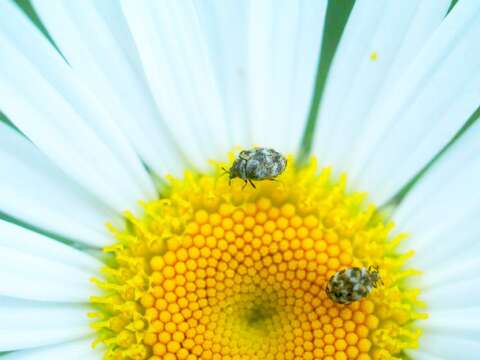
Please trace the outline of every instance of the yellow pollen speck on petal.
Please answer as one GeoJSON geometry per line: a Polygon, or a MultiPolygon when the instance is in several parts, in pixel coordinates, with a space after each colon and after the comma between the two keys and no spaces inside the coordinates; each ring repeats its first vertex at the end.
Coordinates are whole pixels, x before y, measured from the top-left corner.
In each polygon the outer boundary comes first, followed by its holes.
{"type": "Polygon", "coordinates": [[[220,170],[227,164],[216,164],[216,170],[209,174],[186,172],[183,179],[169,178],[169,186],[160,199],[143,204],[145,214],[138,218],[129,213],[125,213],[126,229],[111,229],[118,242],[104,249],[109,258],[101,279],[94,279],[102,294],[91,298],[91,302],[99,310],[91,315],[97,339],[93,345],[104,344],[106,360],[214,359],[400,359],[403,349],[416,348],[420,332],[412,323],[427,316],[417,311],[423,305],[417,298],[419,291],[407,286],[405,279],[418,274],[402,267],[410,254],[400,254],[394,249],[406,236],[389,236],[393,226],[371,205],[365,204],[365,194],[346,192],[346,177],[334,178],[329,167],[318,171],[314,159],[307,167],[298,168],[291,157],[287,169],[276,181],[256,182],[256,189],[242,186],[244,182],[233,180],[231,186],[220,170]],[[383,283],[366,297],[348,305],[334,304],[325,291],[327,280],[338,271],[350,267],[365,267],[378,265],[383,283]]]}
{"type": "Polygon", "coordinates": [[[370,56],[370,60],[372,61],[376,61],[378,58],[378,53],[376,51],[372,51],[374,52],[371,52],[370,56]]]}

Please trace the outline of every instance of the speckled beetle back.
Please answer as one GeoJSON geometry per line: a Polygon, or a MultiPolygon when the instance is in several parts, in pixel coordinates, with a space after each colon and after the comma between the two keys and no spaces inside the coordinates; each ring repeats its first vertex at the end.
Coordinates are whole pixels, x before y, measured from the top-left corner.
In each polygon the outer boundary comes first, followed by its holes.
{"type": "Polygon", "coordinates": [[[287,163],[287,161],[283,155],[273,149],[267,148],[256,148],[248,150],[244,150],[238,155],[229,171],[230,179],[237,178],[250,182],[254,188],[255,186],[251,180],[273,180],[285,170],[287,163]]]}
{"type": "Polygon", "coordinates": [[[372,288],[377,287],[377,284],[380,280],[378,269],[373,267],[365,268],[352,267],[338,271],[330,277],[326,287],[326,291],[331,300],[340,304],[348,304],[360,300],[371,292],[372,288]]]}

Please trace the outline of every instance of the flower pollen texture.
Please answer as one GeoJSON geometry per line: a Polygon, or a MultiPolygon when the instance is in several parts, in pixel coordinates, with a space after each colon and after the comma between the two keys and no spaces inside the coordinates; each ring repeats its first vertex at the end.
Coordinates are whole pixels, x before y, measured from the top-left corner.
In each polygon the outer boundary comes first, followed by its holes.
{"type": "Polygon", "coordinates": [[[418,290],[407,287],[405,279],[417,273],[402,267],[412,253],[400,254],[394,250],[405,235],[389,236],[393,226],[373,206],[365,204],[365,194],[346,192],[346,176],[334,179],[329,168],[318,170],[314,159],[306,166],[298,168],[291,157],[287,169],[277,180],[256,182],[257,188],[243,187],[243,180],[234,180],[230,186],[221,169],[229,164],[215,164],[215,170],[210,175],[187,171],[183,179],[168,178],[169,184],[160,199],[142,204],[146,213],[138,218],[126,212],[126,229],[112,229],[118,241],[105,249],[108,259],[102,278],[94,279],[100,289],[100,295],[92,297],[91,301],[97,311],[91,314],[92,324],[98,335],[94,345],[104,344],[104,359],[148,359],[152,360],[189,359],[401,359],[403,349],[416,347],[421,331],[414,327],[414,321],[426,317],[417,310],[423,305],[417,300],[418,290]],[[347,305],[337,304],[328,297],[325,290],[328,279],[338,271],[346,268],[378,266],[383,284],[359,301],[347,305]]]}

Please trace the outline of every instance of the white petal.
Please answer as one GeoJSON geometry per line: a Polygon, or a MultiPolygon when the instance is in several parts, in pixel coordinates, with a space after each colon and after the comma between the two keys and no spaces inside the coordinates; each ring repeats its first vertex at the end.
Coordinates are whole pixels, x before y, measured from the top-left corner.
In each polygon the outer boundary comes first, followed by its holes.
{"type": "Polygon", "coordinates": [[[144,161],[159,174],[172,173],[179,175],[183,172],[183,163],[179,153],[171,141],[167,130],[159,119],[159,115],[144,78],[143,70],[138,62],[138,57],[118,2],[112,1],[34,1],[35,6],[46,27],[70,65],[95,94],[96,98],[108,109],[112,117],[120,126],[144,161]]]}
{"type": "Polygon", "coordinates": [[[444,286],[437,287],[430,289],[422,290],[421,295],[422,301],[423,299],[430,309],[437,311],[447,309],[454,309],[478,306],[478,299],[480,295],[480,277],[477,276],[475,279],[469,280],[458,281],[454,283],[450,283],[444,286]]]}
{"type": "Polygon", "coordinates": [[[17,351],[4,355],[2,360],[55,360],[59,359],[80,360],[98,360],[102,358],[101,348],[93,349],[92,347],[93,337],[88,337],[82,339],[53,346],[47,346],[31,350],[17,351]]]}
{"type": "Polygon", "coordinates": [[[75,249],[60,242],[13,224],[0,219],[0,246],[19,251],[25,254],[40,257],[74,267],[93,274],[98,273],[103,264],[93,257],[81,251],[75,249]]]}
{"type": "Polygon", "coordinates": [[[115,219],[117,215],[69,179],[44,156],[40,152],[35,146],[20,134],[4,124],[0,122],[0,163],[3,169],[9,169],[2,172],[0,179],[0,211],[45,231],[73,240],[99,247],[112,242],[112,236],[106,231],[105,222],[115,219]]]}
{"type": "Polygon", "coordinates": [[[450,1],[446,0],[410,1],[373,1],[365,0],[356,2],[345,29],[329,73],[320,111],[315,147],[321,162],[334,166],[341,171],[352,170],[352,165],[359,165],[350,160],[355,158],[352,146],[368,147],[370,139],[362,134],[369,125],[365,118],[376,103],[382,102],[385,93],[390,93],[392,84],[403,71],[444,17],[450,1]],[[378,58],[372,59],[372,54],[378,58]]]}
{"type": "Polygon", "coordinates": [[[410,265],[426,271],[444,268],[448,269],[468,260],[474,261],[480,259],[480,252],[478,246],[478,238],[480,234],[480,230],[477,225],[480,206],[480,195],[477,188],[480,180],[480,161],[478,157],[480,146],[478,139],[480,135],[480,123],[476,123],[469,128],[449,150],[434,165],[415,186],[402,202],[393,217],[397,223],[397,228],[411,234],[413,240],[403,245],[415,250],[417,254],[410,260],[410,265]]]}
{"type": "Polygon", "coordinates": [[[248,14],[247,65],[246,69],[250,127],[253,131],[253,143],[272,146],[283,151],[294,152],[300,144],[301,136],[304,129],[313,92],[314,82],[320,52],[327,1],[307,2],[294,2],[286,0],[284,1],[250,1],[248,14]]]}
{"type": "Polygon", "coordinates": [[[467,360],[478,360],[478,355],[480,352],[480,342],[476,341],[468,340],[451,336],[439,336],[426,334],[420,337],[420,345],[419,347],[424,353],[435,356],[433,359],[458,360],[456,359],[467,360]]]}
{"type": "MultiPolygon", "coordinates": [[[[248,21],[247,56],[247,82],[249,118],[252,129],[252,139],[253,143],[263,145],[269,134],[268,126],[264,119],[268,119],[271,115],[271,105],[269,101],[269,91],[274,82],[272,73],[273,41],[274,19],[272,11],[273,5],[273,1],[253,1],[249,3],[248,21]]],[[[271,140],[264,145],[270,146],[275,136],[270,136],[271,140]]],[[[294,12],[292,18],[298,21],[298,14],[294,12]]]]}
{"type": "Polygon", "coordinates": [[[84,305],[76,304],[48,303],[36,302],[14,299],[0,297],[0,317],[2,320],[0,323],[0,351],[8,351],[24,349],[41,346],[56,344],[84,337],[92,332],[87,314],[91,309],[84,305]]]}
{"type": "Polygon", "coordinates": [[[405,353],[411,358],[417,360],[445,360],[445,358],[440,356],[429,354],[431,353],[426,353],[422,351],[414,350],[405,350],[405,353]]]}
{"type": "Polygon", "coordinates": [[[454,334],[457,337],[467,340],[478,340],[480,337],[480,323],[478,320],[480,316],[480,307],[476,307],[472,308],[464,308],[447,311],[429,311],[429,319],[422,321],[418,324],[421,327],[425,334],[439,335],[446,336],[454,334]]]}
{"type": "Polygon", "coordinates": [[[20,130],[28,136],[47,156],[76,181],[114,209],[121,211],[132,207],[140,199],[154,196],[153,186],[145,170],[139,160],[129,147],[107,112],[95,98],[81,83],[79,78],[74,75],[71,69],[35,27],[9,2],[0,2],[0,45],[2,49],[0,60],[0,108],[20,130]]]}
{"type": "MultiPolygon", "coordinates": [[[[297,150],[300,145],[302,132],[304,131],[315,89],[315,83],[316,75],[322,44],[327,6],[328,1],[303,1],[300,10],[300,26],[297,37],[295,40],[296,46],[295,50],[294,71],[293,85],[285,85],[291,88],[290,97],[290,110],[287,130],[282,134],[291,145],[286,149],[289,151],[297,150]]],[[[280,44],[282,40],[277,40],[280,44]]]]}
{"type": "Polygon", "coordinates": [[[84,302],[88,301],[89,297],[97,292],[97,287],[89,280],[98,273],[83,271],[74,266],[69,265],[40,256],[36,255],[31,255],[21,250],[13,249],[9,247],[0,246],[0,262],[2,265],[0,268],[0,295],[10,297],[43,301],[68,302],[84,302]]]}
{"type": "Polygon", "coordinates": [[[225,115],[220,93],[214,74],[212,59],[209,55],[206,41],[205,30],[201,28],[199,17],[193,2],[189,1],[174,2],[168,1],[122,1],[122,7],[137,46],[151,90],[162,115],[176,140],[181,145],[187,156],[197,167],[205,169],[207,165],[206,158],[219,158],[219,154],[225,154],[232,147],[226,125],[225,115]]]}
{"type": "Polygon", "coordinates": [[[282,151],[293,152],[298,147],[310,104],[323,31],[326,1],[256,1],[244,2],[230,1],[195,1],[202,27],[206,30],[209,50],[219,88],[221,92],[230,137],[235,146],[249,147],[253,145],[272,146],[282,151]]]}
{"type": "Polygon", "coordinates": [[[427,288],[438,287],[464,280],[469,280],[478,276],[477,272],[480,267],[480,255],[477,251],[477,257],[469,260],[458,259],[447,266],[442,262],[428,267],[424,274],[422,274],[421,279],[422,288],[427,288]]]}
{"type": "Polygon", "coordinates": [[[344,134],[348,128],[349,133],[356,133],[363,122],[358,120],[365,116],[375,98],[387,71],[408,27],[416,6],[416,2],[391,2],[389,7],[386,1],[367,1],[356,1],[349,17],[330,69],[321,104],[315,140],[315,152],[321,156],[320,161],[328,165],[342,166],[333,162],[340,157],[341,148],[333,148],[334,140],[344,134]],[[379,61],[370,61],[370,54],[375,51],[381,55],[379,61]],[[389,37],[395,35],[388,42],[380,38],[385,36],[389,37]],[[354,108],[350,109],[347,105],[353,104],[354,108]],[[393,11],[402,9],[404,11],[393,11]],[[378,41],[383,40],[383,44],[378,41]]]}
{"type": "Polygon", "coordinates": [[[246,73],[248,17],[248,2],[232,0],[219,1],[213,0],[197,0],[195,4],[197,8],[202,26],[208,34],[207,39],[210,53],[218,82],[219,89],[222,95],[226,119],[228,119],[228,130],[234,146],[248,147],[252,145],[252,136],[253,130],[248,119],[248,106],[247,101],[248,97],[246,73]]]}
{"type": "Polygon", "coordinates": [[[375,189],[372,194],[375,201],[380,204],[388,200],[434,156],[453,136],[476,109],[480,100],[480,90],[477,85],[480,80],[480,44],[478,40],[480,33],[480,3],[476,1],[461,1],[435,31],[414,61],[389,90],[388,95],[379,102],[365,119],[367,126],[358,146],[351,149],[352,183],[356,188],[375,189]]]}

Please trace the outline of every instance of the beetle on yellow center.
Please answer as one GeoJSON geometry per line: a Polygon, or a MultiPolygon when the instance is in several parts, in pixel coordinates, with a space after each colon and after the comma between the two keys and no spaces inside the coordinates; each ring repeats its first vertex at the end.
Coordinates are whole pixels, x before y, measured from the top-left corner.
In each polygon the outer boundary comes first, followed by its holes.
{"type": "Polygon", "coordinates": [[[240,178],[245,181],[245,185],[249,182],[255,189],[255,186],[252,180],[273,180],[285,170],[287,163],[286,158],[281,154],[275,150],[270,148],[255,148],[248,150],[244,150],[238,155],[229,171],[225,171],[229,174],[230,181],[235,178],[240,178]]]}
{"type": "Polygon", "coordinates": [[[364,267],[360,268],[354,267],[341,270],[332,275],[329,280],[325,289],[328,296],[333,302],[341,304],[348,304],[360,300],[365,297],[371,292],[372,288],[376,288],[378,283],[382,281],[381,280],[378,269],[378,266],[369,266],[368,269],[364,267]]]}

